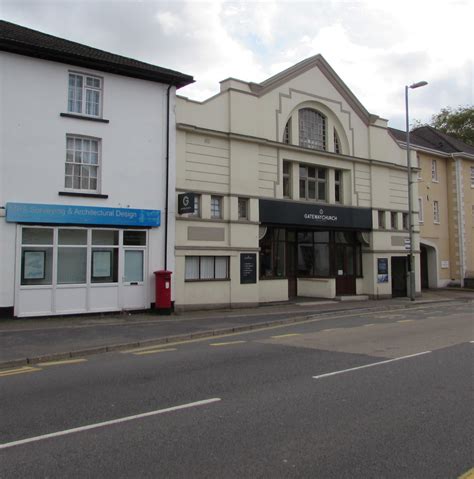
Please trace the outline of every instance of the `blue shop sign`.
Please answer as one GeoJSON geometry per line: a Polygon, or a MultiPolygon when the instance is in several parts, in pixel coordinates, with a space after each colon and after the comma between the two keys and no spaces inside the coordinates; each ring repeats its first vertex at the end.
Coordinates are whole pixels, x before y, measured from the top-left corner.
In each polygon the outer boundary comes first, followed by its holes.
{"type": "Polygon", "coordinates": [[[135,209],[127,208],[110,208],[86,206],[68,205],[34,204],[28,203],[6,203],[6,222],[34,223],[59,224],[92,225],[126,226],[145,227],[156,227],[160,226],[160,210],[135,209]]]}

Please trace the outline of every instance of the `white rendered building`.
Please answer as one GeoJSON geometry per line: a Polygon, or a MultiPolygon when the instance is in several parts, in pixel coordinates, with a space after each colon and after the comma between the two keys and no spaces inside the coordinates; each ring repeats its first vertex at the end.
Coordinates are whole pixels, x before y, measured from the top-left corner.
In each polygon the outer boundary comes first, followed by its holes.
{"type": "Polygon", "coordinates": [[[30,316],[98,312],[149,308],[155,300],[153,271],[165,269],[174,271],[175,90],[194,81],[187,75],[102,51],[2,21],[0,29],[0,315],[30,316]]]}
{"type": "MultiPolygon", "coordinates": [[[[221,92],[201,103],[177,96],[177,194],[191,193],[195,206],[195,212],[176,216],[176,309],[228,306],[234,307],[284,300],[297,296],[328,298],[351,295],[365,295],[375,298],[407,295],[408,197],[406,153],[388,133],[387,121],[369,113],[321,56],[316,55],[259,84],[230,78],[221,82],[221,92]]],[[[414,230],[417,288],[419,293],[419,234],[414,230]]],[[[416,207],[412,222],[418,226],[416,207]]]]}

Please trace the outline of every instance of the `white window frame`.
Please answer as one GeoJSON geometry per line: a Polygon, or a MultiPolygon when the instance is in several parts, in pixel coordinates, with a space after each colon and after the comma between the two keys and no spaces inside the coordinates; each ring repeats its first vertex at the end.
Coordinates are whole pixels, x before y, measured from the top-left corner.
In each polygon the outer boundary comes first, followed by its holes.
{"type": "Polygon", "coordinates": [[[230,256],[185,256],[185,282],[210,281],[228,281],[230,278],[230,256]],[[213,272],[212,277],[203,277],[204,275],[202,265],[203,261],[209,261],[212,260],[213,264],[213,272]],[[190,277],[188,269],[186,263],[197,259],[198,264],[198,268],[197,275],[190,277]],[[218,261],[221,263],[225,262],[225,276],[220,276],[217,274],[216,263],[218,261]]]}
{"type": "Polygon", "coordinates": [[[73,71],[68,71],[68,87],[67,108],[67,112],[71,114],[94,118],[102,118],[103,88],[103,78],[99,76],[73,71]],[[98,110],[97,114],[91,113],[87,113],[87,97],[89,92],[98,93],[98,110]],[[80,87],[80,100],[75,100],[75,95],[77,92],[78,87],[71,89],[70,81],[72,76],[82,79],[82,84],[80,87]],[[92,80],[92,82],[98,82],[100,86],[91,85],[87,85],[88,80],[92,80]],[[74,107],[74,103],[76,103],[80,102],[79,107],[79,111],[74,107]]]}
{"type": "MultiPolygon", "coordinates": [[[[99,194],[101,189],[101,139],[99,138],[73,134],[66,134],[66,154],[64,176],[64,190],[67,191],[83,193],[99,194]],[[86,169],[96,168],[96,188],[82,188],[82,178],[86,177],[83,173],[83,167],[85,174],[86,169]],[[97,152],[91,150],[87,151],[83,149],[79,150],[68,148],[69,140],[76,142],[76,140],[95,142],[97,145],[97,152]],[[91,155],[97,153],[97,163],[83,162],[85,152],[91,155]],[[74,187],[75,170],[79,168],[81,172],[79,176],[80,180],[80,188],[74,187]],[[76,161],[76,156],[77,152],[80,152],[81,162],[76,161]],[[68,177],[72,178],[71,186],[67,186],[67,179],[68,177]]],[[[89,176],[89,180],[94,178],[93,176],[89,176]]]]}
{"type": "Polygon", "coordinates": [[[419,223],[424,223],[423,203],[423,198],[419,196],[418,201],[418,215],[419,223]]]}
{"type": "Polygon", "coordinates": [[[431,170],[432,182],[438,182],[438,174],[437,161],[436,159],[432,159],[431,166],[431,170]]]}
{"type": "Polygon", "coordinates": [[[436,224],[440,224],[440,218],[439,201],[435,200],[433,202],[433,222],[436,224]]]}

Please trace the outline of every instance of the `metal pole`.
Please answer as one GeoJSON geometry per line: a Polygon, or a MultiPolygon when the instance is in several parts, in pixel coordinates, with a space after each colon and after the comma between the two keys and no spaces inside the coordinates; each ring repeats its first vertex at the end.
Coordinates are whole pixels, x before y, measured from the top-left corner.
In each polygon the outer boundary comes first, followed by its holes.
{"type": "Polygon", "coordinates": [[[410,243],[409,247],[408,266],[409,270],[408,275],[409,296],[411,301],[415,301],[415,268],[414,255],[413,251],[414,247],[413,221],[412,192],[411,166],[410,147],[409,115],[408,104],[408,86],[405,86],[405,97],[406,119],[406,140],[407,162],[408,193],[408,216],[409,238],[410,243]]]}

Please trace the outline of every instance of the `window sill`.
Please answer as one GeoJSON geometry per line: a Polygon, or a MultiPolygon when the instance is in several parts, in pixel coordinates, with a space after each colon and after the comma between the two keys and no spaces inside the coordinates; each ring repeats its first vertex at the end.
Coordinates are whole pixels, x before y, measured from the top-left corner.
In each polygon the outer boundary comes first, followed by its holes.
{"type": "Polygon", "coordinates": [[[185,279],[185,283],[191,283],[210,282],[223,282],[230,281],[230,278],[220,279],[216,279],[213,278],[209,279],[185,279]]]}
{"type": "Polygon", "coordinates": [[[84,197],[95,198],[107,199],[108,195],[104,194],[92,193],[81,192],[69,191],[59,191],[58,194],[60,196],[84,197]]]}
{"type": "Polygon", "coordinates": [[[62,117],[69,118],[86,120],[104,123],[109,123],[109,120],[97,117],[93,117],[68,113],[60,113],[61,118],[62,117]]]}

